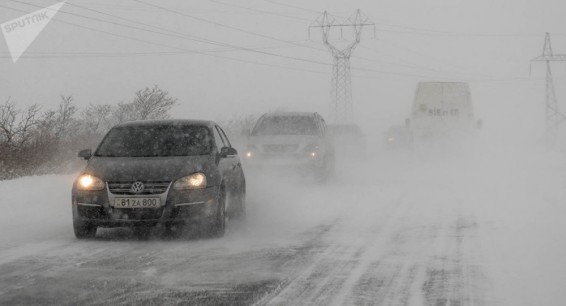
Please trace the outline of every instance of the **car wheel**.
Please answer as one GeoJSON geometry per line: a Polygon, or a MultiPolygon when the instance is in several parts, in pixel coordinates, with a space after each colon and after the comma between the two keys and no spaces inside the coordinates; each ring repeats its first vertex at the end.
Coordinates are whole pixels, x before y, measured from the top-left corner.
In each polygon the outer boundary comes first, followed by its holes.
{"type": "Polygon", "coordinates": [[[86,239],[93,238],[96,236],[97,226],[94,224],[86,222],[79,221],[77,220],[73,220],[73,226],[75,237],[78,239],[86,239]]]}
{"type": "Polygon", "coordinates": [[[314,172],[314,178],[316,182],[321,183],[326,183],[329,175],[329,171],[327,161],[325,160],[324,164],[316,169],[314,172]]]}
{"type": "Polygon", "coordinates": [[[234,219],[243,220],[246,218],[246,196],[245,191],[239,191],[236,197],[234,205],[237,208],[232,211],[232,212],[230,216],[234,218],[234,219]]]}
{"type": "Polygon", "coordinates": [[[239,197],[240,199],[240,205],[238,213],[238,218],[241,220],[245,220],[247,215],[246,200],[246,196],[245,192],[242,192],[239,197]]]}
{"type": "Polygon", "coordinates": [[[225,189],[221,190],[218,200],[218,209],[215,217],[210,221],[208,225],[205,229],[210,236],[218,238],[224,236],[226,229],[226,221],[225,202],[226,196],[225,189]]]}

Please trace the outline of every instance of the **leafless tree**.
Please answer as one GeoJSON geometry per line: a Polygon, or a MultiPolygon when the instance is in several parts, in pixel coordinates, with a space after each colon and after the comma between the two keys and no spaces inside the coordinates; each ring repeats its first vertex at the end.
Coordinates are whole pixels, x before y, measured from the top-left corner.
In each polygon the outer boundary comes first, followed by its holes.
{"type": "Polygon", "coordinates": [[[168,118],[170,109],[176,104],[177,100],[169,96],[168,92],[155,86],[137,91],[134,98],[131,102],[114,105],[91,105],[81,112],[74,104],[71,96],[61,96],[61,100],[57,108],[53,110],[48,110],[42,113],[39,105],[35,104],[23,109],[18,108],[17,104],[10,98],[0,105],[0,179],[8,179],[25,175],[75,171],[81,166],[80,160],[76,158],[76,153],[79,149],[88,148],[93,148],[100,139],[113,125],[126,121],[137,120],[160,119],[168,118]]]}
{"type": "Polygon", "coordinates": [[[57,109],[48,111],[43,114],[43,118],[40,120],[41,132],[42,137],[52,138],[57,143],[63,140],[67,139],[67,140],[78,133],[79,121],[74,117],[77,112],[77,107],[72,104],[73,99],[72,96],[61,96],[61,100],[57,109]]]}
{"type": "Polygon", "coordinates": [[[81,134],[91,135],[96,134],[100,135],[105,133],[112,125],[112,116],[113,110],[111,105],[107,104],[101,105],[91,105],[81,113],[80,123],[81,127],[81,134]]]}
{"type": "Polygon", "coordinates": [[[160,89],[157,85],[152,88],[147,88],[137,91],[134,99],[132,103],[132,109],[138,120],[159,119],[168,118],[170,109],[177,104],[177,99],[170,97],[167,91],[160,89]]]}
{"type": "Polygon", "coordinates": [[[113,125],[128,121],[158,119],[165,119],[169,117],[169,112],[173,106],[177,104],[177,99],[170,97],[167,91],[161,89],[156,86],[152,88],[147,87],[136,92],[133,101],[128,103],[121,102],[114,107],[111,121],[113,125]]]}
{"type": "Polygon", "coordinates": [[[24,110],[16,109],[16,103],[9,98],[0,108],[0,132],[4,145],[9,146],[20,146],[26,144],[31,138],[33,129],[38,123],[38,116],[40,108],[37,104],[32,105],[24,110]]]}

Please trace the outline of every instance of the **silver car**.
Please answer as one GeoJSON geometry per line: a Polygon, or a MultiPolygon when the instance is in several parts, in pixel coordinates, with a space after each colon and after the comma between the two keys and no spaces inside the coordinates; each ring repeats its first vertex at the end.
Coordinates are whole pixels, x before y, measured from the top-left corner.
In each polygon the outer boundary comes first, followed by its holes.
{"type": "Polygon", "coordinates": [[[334,169],[334,145],[333,140],[324,120],[318,113],[294,112],[277,112],[265,114],[258,119],[248,138],[248,145],[245,155],[245,163],[252,168],[268,167],[273,168],[291,168],[305,175],[309,175],[321,179],[326,179],[334,169]]]}

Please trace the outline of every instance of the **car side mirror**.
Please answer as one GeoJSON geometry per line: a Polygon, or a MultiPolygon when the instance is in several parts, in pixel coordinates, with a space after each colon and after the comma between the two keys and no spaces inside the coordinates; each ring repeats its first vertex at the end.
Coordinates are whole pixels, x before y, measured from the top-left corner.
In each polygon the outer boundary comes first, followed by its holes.
{"type": "Polygon", "coordinates": [[[238,154],[237,150],[235,148],[231,147],[222,147],[220,152],[220,156],[221,158],[232,157],[238,154]]]}
{"type": "Polygon", "coordinates": [[[91,149],[83,149],[85,150],[81,150],[78,154],[78,157],[80,157],[86,160],[88,160],[92,157],[92,153],[91,149]]]}

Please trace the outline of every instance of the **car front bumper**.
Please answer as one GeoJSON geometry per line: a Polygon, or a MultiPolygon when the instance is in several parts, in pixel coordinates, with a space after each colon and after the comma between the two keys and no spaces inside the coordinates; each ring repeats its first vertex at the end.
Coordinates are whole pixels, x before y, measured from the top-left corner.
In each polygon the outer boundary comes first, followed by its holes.
{"type": "Polygon", "coordinates": [[[209,187],[204,189],[178,191],[170,188],[162,194],[144,195],[145,198],[159,198],[161,205],[155,208],[118,208],[113,206],[115,199],[123,197],[138,197],[133,195],[120,195],[112,194],[107,188],[100,191],[80,191],[73,188],[72,201],[73,218],[77,221],[90,223],[105,227],[112,227],[142,225],[189,223],[214,218],[218,210],[219,204],[219,187],[209,187]]]}

